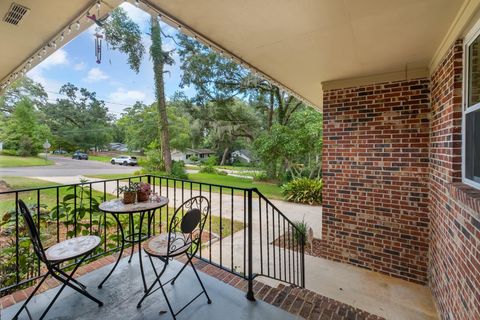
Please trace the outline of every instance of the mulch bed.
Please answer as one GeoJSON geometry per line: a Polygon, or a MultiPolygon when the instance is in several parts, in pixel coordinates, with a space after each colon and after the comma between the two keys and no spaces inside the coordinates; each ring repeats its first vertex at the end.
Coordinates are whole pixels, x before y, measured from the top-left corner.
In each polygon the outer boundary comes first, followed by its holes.
{"type": "MultiPolygon", "coordinates": [[[[321,257],[321,240],[314,237],[312,243],[308,242],[307,243],[304,248],[305,252],[305,254],[316,257],[321,257]]],[[[272,242],[272,244],[281,248],[292,249],[293,251],[294,247],[290,248],[288,238],[289,240],[288,234],[287,236],[284,243],[284,235],[282,235],[272,242]]],[[[290,242],[292,242],[292,237],[290,234],[290,242]]]]}

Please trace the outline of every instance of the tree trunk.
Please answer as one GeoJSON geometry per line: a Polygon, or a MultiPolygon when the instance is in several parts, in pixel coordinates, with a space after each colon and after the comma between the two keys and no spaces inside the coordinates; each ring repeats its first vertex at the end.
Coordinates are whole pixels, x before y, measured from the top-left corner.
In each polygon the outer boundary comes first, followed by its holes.
{"type": "Polygon", "coordinates": [[[274,95],[273,90],[270,94],[270,103],[268,113],[268,130],[269,132],[271,128],[273,123],[274,105],[274,95]]]}
{"type": "Polygon", "coordinates": [[[221,161],[220,165],[222,166],[225,165],[226,159],[228,153],[229,147],[226,147],[224,150],[221,161]]]}
{"type": "Polygon", "coordinates": [[[162,48],[162,43],[160,26],[156,16],[152,15],[151,18],[151,37],[152,43],[150,51],[151,58],[153,63],[154,75],[155,93],[157,101],[157,107],[159,115],[160,139],[161,152],[162,152],[165,170],[169,175],[171,172],[172,164],[170,148],[168,121],[165,98],[163,72],[164,74],[164,54],[162,48]]]}

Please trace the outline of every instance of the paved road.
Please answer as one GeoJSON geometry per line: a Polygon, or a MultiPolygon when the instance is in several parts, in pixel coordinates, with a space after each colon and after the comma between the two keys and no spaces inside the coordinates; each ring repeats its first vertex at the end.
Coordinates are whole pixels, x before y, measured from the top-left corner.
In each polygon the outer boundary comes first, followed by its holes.
{"type": "Polygon", "coordinates": [[[49,176],[68,176],[85,175],[108,174],[124,173],[129,174],[140,169],[137,167],[127,167],[116,165],[115,166],[110,164],[97,161],[87,160],[75,160],[63,157],[50,157],[50,159],[54,160],[56,164],[49,166],[22,167],[0,168],[0,177],[5,176],[21,176],[26,177],[49,176]]]}

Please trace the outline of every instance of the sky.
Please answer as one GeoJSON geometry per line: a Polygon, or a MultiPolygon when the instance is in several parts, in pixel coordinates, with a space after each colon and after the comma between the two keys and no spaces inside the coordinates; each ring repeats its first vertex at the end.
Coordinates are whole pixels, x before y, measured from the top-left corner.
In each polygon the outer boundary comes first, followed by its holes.
{"type": "MultiPolygon", "coordinates": [[[[150,15],[130,3],[125,2],[120,6],[126,10],[131,19],[139,25],[143,33],[142,40],[146,49],[146,53],[142,62],[138,75],[128,67],[126,54],[109,49],[106,43],[102,42],[102,60],[100,65],[96,63],[94,34],[95,26],[89,28],[47,58],[27,73],[27,76],[42,84],[52,100],[63,97],[58,93],[61,86],[69,82],[80,88],[84,88],[97,93],[98,98],[104,100],[111,113],[119,116],[125,108],[132,105],[137,101],[141,101],[148,105],[154,101],[154,92],[152,63],[149,56],[149,48],[151,43],[149,35],[150,15]]],[[[192,96],[195,92],[193,88],[179,88],[181,73],[178,54],[173,51],[174,65],[164,67],[170,72],[165,74],[165,90],[167,99],[177,91],[182,91],[188,96],[192,96]]],[[[172,39],[163,37],[163,50],[169,50],[175,49],[175,44],[172,39]]],[[[169,35],[175,35],[177,30],[161,22],[162,31],[169,35]]]]}

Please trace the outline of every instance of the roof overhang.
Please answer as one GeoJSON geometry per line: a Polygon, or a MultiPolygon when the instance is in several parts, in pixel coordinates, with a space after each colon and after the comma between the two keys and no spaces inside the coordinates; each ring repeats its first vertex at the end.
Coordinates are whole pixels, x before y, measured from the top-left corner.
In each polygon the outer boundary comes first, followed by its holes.
{"type": "MultiPolygon", "coordinates": [[[[271,0],[259,1],[251,0],[235,1],[213,0],[142,0],[141,8],[161,13],[166,22],[174,26],[180,25],[186,33],[195,34],[198,38],[251,68],[318,107],[322,106],[322,84],[328,87],[352,84],[357,79],[384,79],[391,75],[395,78],[426,74],[450,39],[455,39],[478,9],[480,0],[399,0],[395,1],[373,0],[346,0],[342,1],[320,0],[271,0]]],[[[95,6],[95,1],[81,0],[70,1],[54,0],[47,1],[15,0],[19,4],[31,8],[31,12],[20,27],[6,26],[4,22],[0,22],[0,35],[8,45],[0,60],[0,80],[18,71],[18,67],[61,33],[90,7],[95,6]]],[[[102,10],[106,11],[119,4],[121,0],[102,0],[102,10]]],[[[12,2],[0,2],[0,17],[7,10],[12,2]]],[[[81,31],[92,23],[82,19],[81,31]]]]}

